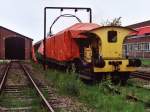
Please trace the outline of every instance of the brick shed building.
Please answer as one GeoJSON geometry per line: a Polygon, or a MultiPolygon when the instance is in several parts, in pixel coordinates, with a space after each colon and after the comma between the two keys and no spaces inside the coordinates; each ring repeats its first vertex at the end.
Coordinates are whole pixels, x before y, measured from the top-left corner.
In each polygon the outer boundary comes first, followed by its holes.
{"type": "Polygon", "coordinates": [[[124,44],[124,53],[125,55],[130,57],[145,58],[150,58],[150,20],[148,21],[147,21],[131,25],[127,26],[127,27],[135,29],[138,32],[136,33],[131,34],[125,41],[124,44]]]}
{"type": "Polygon", "coordinates": [[[0,27],[0,59],[15,59],[26,60],[31,59],[32,43],[33,40],[32,39],[18,33],[14,31],[8,29],[1,26],[0,27]]]}

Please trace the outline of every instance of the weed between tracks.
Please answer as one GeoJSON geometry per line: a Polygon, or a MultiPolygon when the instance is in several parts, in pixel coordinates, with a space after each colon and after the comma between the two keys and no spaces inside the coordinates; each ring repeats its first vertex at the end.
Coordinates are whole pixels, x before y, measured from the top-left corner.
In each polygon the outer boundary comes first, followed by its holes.
{"type": "Polygon", "coordinates": [[[137,84],[139,83],[133,80],[129,80],[128,83],[128,85],[124,87],[120,87],[120,91],[122,91],[122,93],[127,94],[127,93],[134,96],[138,97],[138,98],[143,100],[144,101],[149,103],[150,101],[150,89],[139,88],[135,87],[138,86],[143,87],[139,85],[141,84],[137,84]],[[130,86],[131,85],[133,86],[130,86]]]}
{"type": "Polygon", "coordinates": [[[0,60],[0,64],[5,64],[9,62],[10,61],[4,60],[0,60]]]}
{"type": "MultiPolygon", "coordinates": [[[[104,85],[111,82],[104,82],[100,84],[94,85],[87,85],[78,79],[77,80],[76,74],[71,74],[59,72],[60,71],[48,69],[46,72],[42,71],[42,67],[39,65],[37,65],[33,64],[33,65],[36,69],[40,70],[44,73],[46,77],[53,85],[59,92],[59,94],[63,95],[67,95],[74,98],[79,100],[81,102],[87,104],[87,105],[89,108],[93,108],[93,111],[91,112],[145,112],[144,107],[145,106],[141,103],[135,102],[131,102],[126,100],[124,95],[118,95],[114,94],[107,89],[106,88],[104,85]]],[[[80,112],[89,112],[85,110],[84,110],[84,106],[80,112]]]]}
{"type": "Polygon", "coordinates": [[[0,96],[0,105],[1,107],[12,108],[29,107],[33,108],[32,109],[31,108],[32,112],[47,112],[46,109],[45,111],[43,107],[43,110],[40,106],[42,105],[40,105],[41,99],[39,98],[37,98],[37,96],[34,90],[30,88],[22,88],[22,91],[19,95],[17,99],[17,96],[13,96],[10,94],[3,92],[0,96]],[[21,96],[24,98],[19,98],[19,96],[21,96]]]}
{"type": "Polygon", "coordinates": [[[59,90],[61,94],[67,94],[72,96],[76,96],[79,100],[85,103],[89,104],[90,107],[94,109],[98,112],[126,112],[124,111],[134,112],[132,111],[140,112],[144,111],[144,108],[142,104],[136,103],[127,102],[123,96],[114,95],[110,93],[111,92],[107,90],[103,84],[98,85],[90,86],[84,84],[79,80],[76,79],[74,75],[75,74],[66,74],[60,73],[57,71],[52,72],[54,71],[49,70],[46,74],[50,81],[52,81],[54,84],[59,90]]]}

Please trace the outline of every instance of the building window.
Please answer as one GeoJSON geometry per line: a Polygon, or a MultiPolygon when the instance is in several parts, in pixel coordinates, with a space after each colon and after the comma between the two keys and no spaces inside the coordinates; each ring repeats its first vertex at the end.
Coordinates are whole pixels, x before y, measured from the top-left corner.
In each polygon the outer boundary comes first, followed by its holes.
{"type": "Polygon", "coordinates": [[[117,31],[108,31],[108,42],[117,42],[117,31]]]}
{"type": "Polygon", "coordinates": [[[135,50],[137,49],[137,51],[150,51],[150,43],[139,43],[138,42],[137,47],[135,50]]]}
{"type": "Polygon", "coordinates": [[[133,49],[133,48],[132,44],[128,44],[128,50],[130,53],[133,49]]]}
{"type": "Polygon", "coordinates": [[[136,44],[133,44],[133,49],[134,51],[138,51],[138,44],[134,43],[136,44]]]}
{"type": "Polygon", "coordinates": [[[143,43],[143,50],[145,51],[149,51],[149,43],[143,43]]]}
{"type": "Polygon", "coordinates": [[[125,45],[127,45],[126,50],[128,52],[141,51],[150,51],[150,42],[146,42],[144,43],[130,43],[125,45]]]}
{"type": "Polygon", "coordinates": [[[140,43],[136,44],[138,45],[138,51],[142,50],[141,49],[141,44],[140,43]]]}

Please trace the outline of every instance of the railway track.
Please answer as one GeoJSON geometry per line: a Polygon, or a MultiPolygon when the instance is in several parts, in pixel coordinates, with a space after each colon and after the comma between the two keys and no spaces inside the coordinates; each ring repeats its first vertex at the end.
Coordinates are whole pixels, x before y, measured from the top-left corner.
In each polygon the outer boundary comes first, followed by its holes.
{"type": "MultiPolygon", "coordinates": [[[[54,112],[54,110],[47,99],[45,98],[44,93],[46,91],[48,92],[47,86],[43,85],[39,85],[33,80],[32,76],[28,70],[27,70],[26,66],[22,64],[18,61],[12,61],[4,67],[6,68],[4,69],[3,69],[0,75],[0,111],[15,112],[27,112],[32,111],[33,108],[38,104],[42,112],[43,111],[54,112]]],[[[39,111],[38,109],[37,111],[39,111]]]]}
{"type": "Polygon", "coordinates": [[[146,72],[142,72],[144,71],[140,72],[142,71],[139,72],[138,70],[137,72],[133,72],[131,76],[131,80],[135,82],[133,83],[137,83],[133,85],[138,88],[142,88],[150,90],[150,73],[146,72]]]}
{"type": "Polygon", "coordinates": [[[140,72],[139,71],[132,73],[132,76],[130,77],[135,78],[139,78],[150,81],[150,73],[146,72],[140,72]]]}
{"type": "MultiPolygon", "coordinates": [[[[145,102],[144,100],[132,95],[128,94],[124,96],[127,98],[125,99],[129,100],[143,103],[145,106],[145,107],[149,109],[150,107],[150,102],[145,102]]],[[[122,95],[122,92],[121,92],[113,87],[114,86],[109,85],[105,85],[107,89],[108,89],[112,92],[118,95],[122,95]]]]}

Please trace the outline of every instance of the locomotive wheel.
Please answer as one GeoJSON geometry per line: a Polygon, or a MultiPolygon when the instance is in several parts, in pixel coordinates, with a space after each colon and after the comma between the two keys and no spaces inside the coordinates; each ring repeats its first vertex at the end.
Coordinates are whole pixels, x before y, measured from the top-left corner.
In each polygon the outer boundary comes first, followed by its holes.
{"type": "Polygon", "coordinates": [[[115,72],[111,73],[111,79],[113,84],[118,85],[120,82],[120,76],[118,72],[115,72]]]}
{"type": "Polygon", "coordinates": [[[126,85],[127,81],[129,78],[129,73],[122,73],[120,77],[120,81],[121,85],[124,85],[122,86],[126,85]]]}
{"type": "Polygon", "coordinates": [[[128,72],[126,73],[118,73],[114,74],[116,73],[112,74],[112,82],[116,85],[120,84],[121,85],[123,86],[126,85],[127,81],[129,78],[129,73],[128,72]]]}
{"type": "Polygon", "coordinates": [[[113,75],[112,78],[112,83],[116,85],[118,85],[120,83],[120,79],[118,75],[113,75]]]}

